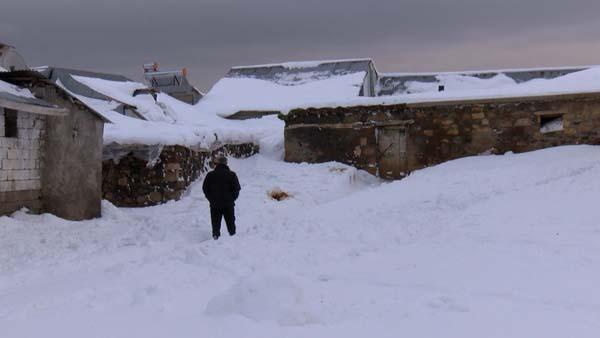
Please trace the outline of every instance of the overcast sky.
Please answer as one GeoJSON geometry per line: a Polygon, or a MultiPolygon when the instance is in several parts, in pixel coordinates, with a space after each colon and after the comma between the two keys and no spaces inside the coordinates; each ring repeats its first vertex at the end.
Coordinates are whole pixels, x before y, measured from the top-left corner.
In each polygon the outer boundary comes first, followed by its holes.
{"type": "Polygon", "coordinates": [[[119,73],[140,80],[143,62],[158,61],[162,68],[188,67],[191,81],[203,90],[208,90],[231,66],[274,62],[367,57],[373,58],[379,71],[433,71],[512,67],[600,64],[600,1],[595,0],[348,0],[54,0],[0,0],[0,41],[16,46],[30,65],[52,65],[119,73]]]}

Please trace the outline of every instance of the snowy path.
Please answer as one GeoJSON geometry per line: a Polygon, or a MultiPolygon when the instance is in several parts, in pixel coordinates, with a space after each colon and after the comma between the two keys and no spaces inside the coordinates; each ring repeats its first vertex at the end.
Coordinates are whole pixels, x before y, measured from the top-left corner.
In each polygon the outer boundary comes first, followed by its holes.
{"type": "Polygon", "coordinates": [[[600,210],[596,205],[600,191],[600,147],[582,146],[557,148],[526,154],[467,158],[417,172],[401,182],[383,184],[362,173],[339,164],[305,165],[283,163],[261,156],[231,162],[244,187],[238,205],[239,236],[211,241],[207,207],[197,183],[182,201],[145,209],[118,209],[105,203],[103,219],[77,223],[63,221],[49,215],[33,216],[21,213],[0,219],[0,337],[286,337],[596,337],[600,331],[600,210]],[[282,202],[271,201],[266,193],[275,186],[292,193],[292,199],[282,202]]]}

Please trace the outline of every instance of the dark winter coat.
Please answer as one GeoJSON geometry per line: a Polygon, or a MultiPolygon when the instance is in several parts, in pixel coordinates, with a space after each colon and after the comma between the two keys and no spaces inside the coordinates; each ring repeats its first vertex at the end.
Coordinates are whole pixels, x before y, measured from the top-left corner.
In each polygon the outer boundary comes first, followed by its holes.
{"type": "Polygon", "coordinates": [[[203,183],[203,190],[205,197],[209,200],[211,208],[223,208],[233,206],[235,205],[235,201],[238,197],[241,188],[236,174],[230,170],[228,166],[224,164],[218,164],[213,171],[209,172],[206,176],[203,183]]]}

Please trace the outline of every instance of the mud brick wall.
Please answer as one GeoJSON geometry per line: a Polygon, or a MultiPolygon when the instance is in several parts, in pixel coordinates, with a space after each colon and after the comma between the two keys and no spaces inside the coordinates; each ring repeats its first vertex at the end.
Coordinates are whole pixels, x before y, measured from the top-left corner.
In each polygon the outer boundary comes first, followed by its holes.
{"type": "Polygon", "coordinates": [[[539,97],[410,104],[364,106],[294,110],[285,117],[285,160],[291,162],[318,162],[337,161],[349,164],[377,175],[378,161],[377,131],[390,125],[402,125],[406,133],[406,162],[398,164],[400,172],[407,172],[461,157],[476,155],[483,153],[501,154],[508,151],[523,152],[561,145],[582,144],[600,144],[600,94],[576,94],[539,97]],[[563,129],[549,132],[542,132],[541,128],[546,118],[562,118],[563,129]]]}
{"type": "Polygon", "coordinates": [[[117,159],[108,159],[103,161],[103,198],[120,207],[141,207],[161,204],[171,200],[178,200],[190,184],[201,177],[203,172],[209,169],[209,162],[214,154],[221,153],[240,158],[246,157],[256,154],[259,150],[257,145],[249,144],[225,145],[213,151],[197,151],[181,146],[167,146],[162,149],[158,158],[154,160],[137,155],[139,147],[131,146],[123,146],[127,155],[117,159]],[[126,151],[131,148],[131,152],[126,151]]]}
{"type": "Polygon", "coordinates": [[[9,214],[25,206],[35,212],[39,212],[42,206],[41,199],[41,170],[43,166],[45,122],[45,116],[17,111],[17,137],[5,137],[5,111],[0,107],[0,215],[9,214]]]}

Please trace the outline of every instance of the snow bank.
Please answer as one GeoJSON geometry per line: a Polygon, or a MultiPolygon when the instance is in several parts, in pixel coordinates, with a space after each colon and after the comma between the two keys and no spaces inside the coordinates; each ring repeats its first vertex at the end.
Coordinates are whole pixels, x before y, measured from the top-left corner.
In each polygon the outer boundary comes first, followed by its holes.
{"type": "Polygon", "coordinates": [[[309,324],[315,322],[314,316],[307,311],[302,290],[290,276],[268,275],[257,275],[241,278],[226,292],[211,299],[207,304],[206,313],[213,316],[240,315],[255,321],[274,321],[281,325],[298,326],[309,324]]]}

